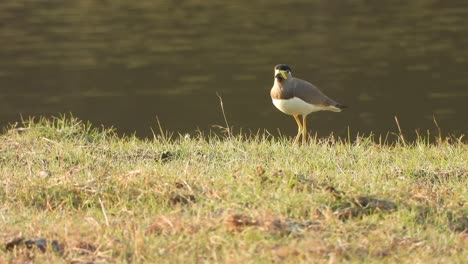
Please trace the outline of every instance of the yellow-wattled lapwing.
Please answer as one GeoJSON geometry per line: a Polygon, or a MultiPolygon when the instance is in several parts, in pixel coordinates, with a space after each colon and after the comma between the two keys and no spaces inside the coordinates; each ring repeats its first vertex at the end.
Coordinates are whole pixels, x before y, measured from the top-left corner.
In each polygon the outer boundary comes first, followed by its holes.
{"type": "Polygon", "coordinates": [[[295,118],[298,126],[298,131],[293,144],[297,144],[302,133],[302,144],[305,145],[307,138],[307,132],[306,119],[307,115],[313,112],[325,110],[326,111],[341,112],[346,106],[342,105],[331,99],[324,94],[316,87],[312,84],[306,81],[293,77],[291,71],[290,67],[284,64],[275,65],[274,72],[274,83],[270,93],[274,105],[281,111],[286,114],[291,115],[295,118]],[[299,115],[302,115],[302,124],[299,118],[299,115]]]}

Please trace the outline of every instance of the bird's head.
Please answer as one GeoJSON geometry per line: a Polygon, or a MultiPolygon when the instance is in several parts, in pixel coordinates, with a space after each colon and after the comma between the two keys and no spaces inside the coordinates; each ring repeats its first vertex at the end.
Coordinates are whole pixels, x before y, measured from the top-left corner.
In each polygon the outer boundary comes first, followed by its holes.
{"type": "Polygon", "coordinates": [[[274,67],[275,72],[274,75],[276,79],[277,79],[280,81],[284,79],[285,80],[292,78],[291,69],[290,67],[285,64],[279,64],[274,67]]]}

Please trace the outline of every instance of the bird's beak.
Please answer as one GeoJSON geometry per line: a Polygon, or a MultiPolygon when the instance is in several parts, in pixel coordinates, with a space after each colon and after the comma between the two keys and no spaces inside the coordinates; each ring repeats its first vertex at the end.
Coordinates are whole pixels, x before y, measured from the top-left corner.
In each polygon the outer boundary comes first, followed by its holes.
{"type": "Polygon", "coordinates": [[[276,69],[275,72],[275,77],[277,78],[281,77],[280,78],[287,80],[285,79],[288,79],[286,72],[286,71],[276,69]]]}

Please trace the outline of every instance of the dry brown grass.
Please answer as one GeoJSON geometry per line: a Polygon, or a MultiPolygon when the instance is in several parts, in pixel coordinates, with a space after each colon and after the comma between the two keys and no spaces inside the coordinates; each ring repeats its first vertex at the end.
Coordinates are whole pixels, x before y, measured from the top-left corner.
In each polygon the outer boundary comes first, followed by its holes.
{"type": "Polygon", "coordinates": [[[0,177],[2,185],[0,192],[0,263],[107,263],[112,262],[160,263],[201,262],[226,263],[312,263],[372,262],[425,263],[461,263],[468,258],[466,250],[468,223],[467,203],[468,191],[468,147],[462,140],[440,141],[432,145],[421,139],[413,144],[380,145],[365,137],[349,143],[334,139],[317,140],[306,147],[292,148],[288,140],[263,137],[244,138],[231,135],[228,139],[196,137],[169,141],[162,137],[147,142],[134,138],[119,138],[110,131],[96,131],[74,119],[57,119],[52,122],[44,120],[27,123],[21,128],[10,128],[0,135],[0,177]]]}

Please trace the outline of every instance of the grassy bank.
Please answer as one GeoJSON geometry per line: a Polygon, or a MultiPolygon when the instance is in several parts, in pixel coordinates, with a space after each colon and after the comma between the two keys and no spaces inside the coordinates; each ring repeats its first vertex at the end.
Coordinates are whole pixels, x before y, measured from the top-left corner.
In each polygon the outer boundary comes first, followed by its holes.
{"type": "Polygon", "coordinates": [[[131,138],[119,138],[110,131],[94,130],[76,120],[68,118],[26,123],[6,130],[0,137],[0,200],[0,263],[34,260],[39,263],[54,262],[100,262],[197,263],[201,262],[236,263],[304,262],[333,263],[347,262],[460,263],[467,259],[468,225],[467,199],[468,195],[468,146],[456,139],[430,144],[423,138],[412,144],[379,145],[366,138],[350,143],[329,139],[316,141],[305,147],[292,147],[289,139],[277,139],[261,136],[248,139],[240,137],[223,138],[183,137],[171,140],[160,137],[147,141],[131,138]]]}

